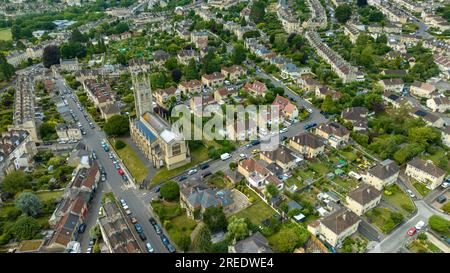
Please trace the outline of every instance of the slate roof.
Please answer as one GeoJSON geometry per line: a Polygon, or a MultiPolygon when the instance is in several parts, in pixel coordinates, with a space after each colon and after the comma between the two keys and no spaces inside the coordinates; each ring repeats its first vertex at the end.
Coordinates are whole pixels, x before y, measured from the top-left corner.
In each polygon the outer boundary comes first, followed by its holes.
{"type": "Polygon", "coordinates": [[[359,187],[355,189],[348,193],[348,197],[349,197],[358,203],[362,205],[363,205],[367,204],[381,196],[381,192],[372,186],[364,183],[362,183],[359,187]]]}
{"type": "Polygon", "coordinates": [[[323,225],[332,231],[336,234],[339,234],[346,230],[358,222],[359,220],[358,216],[354,213],[346,209],[341,209],[327,216],[320,220],[321,224],[323,225]]]}
{"type": "Polygon", "coordinates": [[[257,232],[251,236],[247,238],[237,242],[234,246],[235,252],[238,253],[273,253],[272,249],[271,249],[267,240],[260,232],[257,232]]]}

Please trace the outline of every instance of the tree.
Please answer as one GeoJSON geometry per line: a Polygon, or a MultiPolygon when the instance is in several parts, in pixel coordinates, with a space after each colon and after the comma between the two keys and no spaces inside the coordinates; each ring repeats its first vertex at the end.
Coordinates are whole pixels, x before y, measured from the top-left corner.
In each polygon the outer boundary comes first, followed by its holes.
{"type": "Polygon", "coordinates": [[[84,35],[77,29],[76,29],[72,31],[71,36],[69,41],[72,42],[77,42],[84,43],[88,41],[88,38],[84,35]]]}
{"type": "Polygon", "coordinates": [[[431,228],[437,232],[447,236],[450,234],[450,221],[443,218],[443,217],[436,215],[432,215],[428,220],[430,227],[431,228]]]}
{"type": "Polygon", "coordinates": [[[0,184],[1,190],[6,194],[10,196],[12,196],[19,192],[24,191],[22,190],[31,188],[31,177],[27,175],[22,171],[12,171],[12,172],[5,176],[3,180],[0,184]]]}
{"type": "Polygon", "coordinates": [[[127,116],[118,115],[114,115],[107,120],[104,125],[104,130],[108,136],[123,136],[128,134],[129,132],[129,121],[127,116]]]}
{"type": "Polygon", "coordinates": [[[35,217],[42,211],[43,205],[40,199],[34,193],[28,192],[22,192],[17,198],[15,202],[17,208],[18,208],[25,214],[29,216],[35,217]]]}
{"type": "Polygon", "coordinates": [[[47,121],[47,122],[42,123],[39,128],[39,133],[42,139],[45,140],[49,140],[53,139],[57,136],[55,126],[51,123],[47,121]]]}
{"type": "MultiPolygon", "coordinates": [[[[4,54],[0,52],[0,74],[3,74],[4,78],[6,78],[8,81],[15,73],[15,67],[8,63],[4,54]]],[[[1,81],[1,77],[0,79],[1,81]]]]}
{"type": "Polygon", "coordinates": [[[267,184],[265,188],[266,188],[267,193],[272,197],[274,197],[278,196],[279,192],[279,191],[275,185],[271,183],[267,184]]]}
{"type": "Polygon", "coordinates": [[[336,18],[339,23],[344,24],[349,20],[352,14],[352,8],[350,5],[346,4],[341,4],[343,5],[340,5],[336,8],[335,13],[336,18]]]}
{"type": "Polygon", "coordinates": [[[245,218],[239,218],[235,216],[232,216],[229,221],[229,223],[227,229],[227,240],[232,241],[236,240],[237,241],[246,238],[249,234],[249,230],[247,222],[245,218]]]}
{"type": "Polygon", "coordinates": [[[124,148],[126,145],[127,144],[123,141],[119,139],[120,140],[116,140],[114,145],[115,149],[119,150],[124,148]]]}
{"type": "Polygon", "coordinates": [[[62,45],[60,49],[61,55],[64,58],[73,58],[77,57],[78,58],[82,58],[86,56],[87,52],[86,46],[78,42],[70,42],[62,45]]]}
{"type": "Polygon", "coordinates": [[[178,69],[175,69],[171,71],[172,80],[177,83],[179,83],[179,80],[180,82],[182,76],[182,72],[178,69]]]}
{"type": "Polygon", "coordinates": [[[202,225],[199,229],[193,240],[192,245],[195,252],[202,253],[206,253],[210,252],[212,246],[211,239],[211,234],[208,228],[204,225],[202,225]]]}
{"type": "Polygon", "coordinates": [[[185,73],[184,73],[187,80],[199,79],[199,74],[197,65],[194,59],[191,59],[186,67],[185,73]]]}
{"type": "Polygon", "coordinates": [[[215,207],[208,207],[203,214],[203,220],[206,225],[212,233],[220,231],[225,230],[227,226],[227,220],[225,214],[221,208],[215,207]]]}
{"type": "Polygon", "coordinates": [[[163,198],[168,201],[176,201],[179,199],[180,189],[178,183],[174,181],[169,181],[163,185],[160,189],[160,193],[163,198]]]}
{"type": "Polygon", "coordinates": [[[254,2],[251,8],[250,14],[249,16],[252,21],[256,24],[257,24],[263,21],[265,14],[265,3],[262,1],[258,1],[254,2]]]}
{"type": "Polygon", "coordinates": [[[38,221],[35,219],[31,217],[27,216],[21,216],[14,224],[11,228],[10,230],[9,230],[16,240],[20,241],[33,239],[39,232],[41,228],[38,221]]]}
{"type": "Polygon", "coordinates": [[[231,58],[232,62],[237,65],[241,64],[246,58],[246,51],[243,45],[241,44],[236,44],[234,47],[233,52],[231,58]]]}
{"type": "Polygon", "coordinates": [[[274,247],[275,252],[280,253],[292,253],[295,248],[297,244],[297,240],[298,240],[296,232],[292,229],[290,229],[284,228],[280,230],[279,234],[277,234],[277,239],[278,239],[274,247]]]}

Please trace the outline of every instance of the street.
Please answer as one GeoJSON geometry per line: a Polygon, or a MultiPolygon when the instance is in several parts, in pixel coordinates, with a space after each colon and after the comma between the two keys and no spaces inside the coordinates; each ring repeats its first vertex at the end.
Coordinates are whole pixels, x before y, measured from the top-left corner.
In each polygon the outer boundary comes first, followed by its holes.
{"type": "MultiPolygon", "coordinates": [[[[87,134],[84,137],[84,142],[89,149],[96,152],[97,156],[97,162],[104,167],[107,177],[107,181],[101,184],[95,198],[92,203],[87,220],[87,231],[89,231],[96,223],[98,215],[98,209],[101,204],[101,197],[103,192],[113,192],[118,199],[124,199],[128,205],[133,214],[141,225],[147,237],[147,241],[151,243],[156,253],[167,252],[166,248],[148,220],[152,215],[149,209],[149,204],[144,202],[140,197],[137,189],[125,184],[122,178],[117,172],[113,165],[111,160],[108,155],[103,149],[101,145],[101,141],[106,138],[105,133],[98,128],[97,124],[95,129],[91,129],[83,114],[78,108],[75,102],[71,98],[67,99],[69,108],[73,111],[86,131],[87,134]]],[[[87,251],[89,240],[89,232],[86,231],[80,238],[82,253],[87,251]]],[[[67,90],[71,91],[63,82],[60,77],[56,79],[56,84],[59,90],[67,90]]]]}

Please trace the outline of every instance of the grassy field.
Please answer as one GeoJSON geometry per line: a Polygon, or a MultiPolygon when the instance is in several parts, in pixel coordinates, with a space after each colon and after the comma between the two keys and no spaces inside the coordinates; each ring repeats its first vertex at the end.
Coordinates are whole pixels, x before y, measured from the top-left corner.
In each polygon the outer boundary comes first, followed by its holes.
{"type": "Polygon", "coordinates": [[[5,29],[0,29],[0,40],[8,41],[12,39],[12,35],[11,30],[10,28],[3,28],[5,29]]]}
{"type": "Polygon", "coordinates": [[[166,228],[169,235],[177,245],[180,249],[181,247],[179,241],[184,237],[190,237],[190,236],[192,232],[195,228],[197,224],[198,223],[194,220],[188,218],[186,214],[182,214],[182,215],[176,217],[170,220],[170,223],[166,225],[166,228]]]}
{"type": "Polygon", "coordinates": [[[385,200],[399,209],[404,211],[408,213],[412,213],[414,211],[414,207],[413,203],[406,193],[399,188],[398,185],[394,184],[393,185],[386,187],[386,188],[383,193],[383,197],[385,200]]]}
{"type": "Polygon", "coordinates": [[[190,163],[175,169],[169,170],[165,168],[163,168],[157,171],[157,172],[151,181],[151,184],[154,185],[167,181],[168,179],[181,173],[202,162],[206,161],[208,158],[208,152],[206,148],[204,147],[200,147],[195,150],[191,150],[191,161],[190,163]]]}
{"type": "Polygon", "coordinates": [[[256,225],[260,225],[262,221],[274,215],[276,212],[269,206],[260,199],[258,197],[258,199],[255,203],[243,210],[235,214],[234,215],[240,218],[248,218],[252,223],[256,225]]]}
{"type": "Polygon", "coordinates": [[[115,150],[127,168],[131,173],[136,180],[138,184],[142,183],[145,178],[146,178],[148,174],[148,170],[145,165],[133,149],[127,144],[125,147],[119,150],[115,149],[115,150]]]}

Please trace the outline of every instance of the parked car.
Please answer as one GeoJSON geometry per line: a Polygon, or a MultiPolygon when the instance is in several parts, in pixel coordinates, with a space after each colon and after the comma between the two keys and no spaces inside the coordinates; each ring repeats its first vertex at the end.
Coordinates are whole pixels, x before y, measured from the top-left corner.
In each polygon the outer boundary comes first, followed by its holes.
{"type": "Polygon", "coordinates": [[[135,217],[131,217],[131,222],[134,224],[138,223],[137,219],[135,217]]]}
{"type": "Polygon", "coordinates": [[[211,175],[212,173],[208,171],[209,172],[206,172],[202,174],[202,178],[204,178],[211,175]]]}
{"type": "Polygon", "coordinates": [[[189,177],[185,176],[181,176],[178,181],[182,181],[187,179],[189,177]]]}
{"type": "Polygon", "coordinates": [[[132,213],[130,209],[126,209],[125,211],[127,215],[131,215],[132,213]]]}
{"type": "Polygon", "coordinates": [[[167,246],[169,243],[170,245],[170,243],[166,235],[162,234],[161,235],[160,237],[163,243],[163,244],[167,246]]]}
{"type": "Polygon", "coordinates": [[[152,217],[148,219],[150,220],[149,221],[153,226],[157,224],[156,220],[152,217]]]}
{"type": "Polygon", "coordinates": [[[83,224],[80,225],[78,229],[79,234],[80,233],[84,233],[86,229],[87,225],[83,223],[83,224]]]}
{"type": "Polygon", "coordinates": [[[97,159],[97,155],[96,155],[95,151],[92,151],[92,158],[96,160],[97,159]]]}
{"type": "Polygon", "coordinates": [[[205,169],[209,168],[209,164],[205,163],[203,164],[201,164],[200,167],[201,170],[205,170],[205,169]]]}
{"type": "Polygon", "coordinates": [[[127,204],[125,200],[124,199],[120,199],[120,202],[122,206],[125,206],[127,204]]]}
{"type": "Polygon", "coordinates": [[[443,195],[442,195],[438,197],[437,200],[438,203],[442,204],[448,199],[443,195]]]}
{"type": "Polygon", "coordinates": [[[415,226],[415,227],[417,230],[421,230],[425,225],[425,222],[423,221],[419,221],[415,226]]]}
{"type": "Polygon", "coordinates": [[[161,234],[162,232],[162,231],[159,225],[158,224],[154,224],[154,228],[157,234],[161,234]]]}
{"type": "Polygon", "coordinates": [[[86,251],[86,253],[92,253],[93,248],[92,247],[88,247],[86,251]]]}
{"type": "Polygon", "coordinates": [[[150,243],[147,242],[146,244],[147,250],[149,253],[153,253],[154,251],[154,250],[150,243]]]}
{"type": "Polygon", "coordinates": [[[128,181],[128,176],[126,174],[122,174],[122,178],[124,181],[128,181]]]}
{"type": "Polygon", "coordinates": [[[192,169],[188,171],[188,175],[192,175],[198,172],[198,170],[196,169],[192,169]]]}
{"type": "Polygon", "coordinates": [[[170,243],[166,245],[167,249],[168,249],[169,253],[175,253],[176,251],[176,250],[170,243]]]}
{"type": "Polygon", "coordinates": [[[442,189],[443,188],[446,188],[450,186],[450,182],[445,182],[441,184],[442,189]]]}
{"type": "Polygon", "coordinates": [[[139,233],[143,232],[142,226],[138,223],[134,224],[134,226],[137,232],[139,233]]]}
{"type": "Polygon", "coordinates": [[[280,134],[284,133],[288,131],[288,128],[286,127],[284,128],[282,128],[279,132],[280,134]]]}
{"type": "Polygon", "coordinates": [[[139,234],[139,238],[140,237],[142,241],[146,241],[147,239],[147,238],[144,232],[140,232],[139,234]]]}
{"type": "Polygon", "coordinates": [[[407,232],[407,233],[409,236],[413,236],[417,231],[415,227],[410,228],[407,232]]]}
{"type": "Polygon", "coordinates": [[[101,181],[104,182],[106,181],[106,176],[107,175],[103,174],[101,176],[101,181]]]}
{"type": "Polygon", "coordinates": [[[119,169],[117,170],[118,174],[123,175],[124,173],[125,172],[121,169],[119,169]]]}
{"type": "Polygon", "coordinates": [[[262,142],[259,140],[255,140],[250,143],[254,146],[261,144],[260,143],[262,142]]]}
{"type": "Polygon", "coordinates": [[[416,196],[415,195],[411,190],[407,189],[406,191],[411,198],[415,198],[416,196]]]}
{"type": "Polygon", "coordinates": [[[243,159],[247,158],[247,155],[243,153],[241,153],[240,156],[241,159],[243,159]]]}

